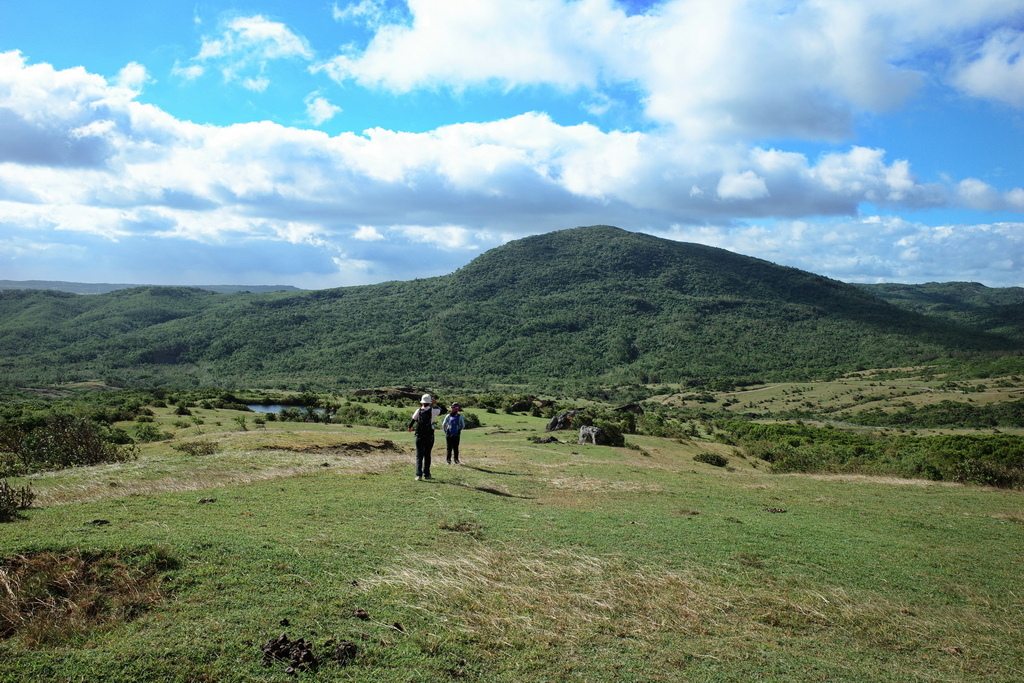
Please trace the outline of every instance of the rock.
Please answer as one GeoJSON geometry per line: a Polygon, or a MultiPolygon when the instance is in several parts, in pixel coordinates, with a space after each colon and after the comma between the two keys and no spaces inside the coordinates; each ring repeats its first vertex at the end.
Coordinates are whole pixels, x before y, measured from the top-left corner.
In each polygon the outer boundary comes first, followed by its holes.
{"type": "Polygon", "coordinates": [[[579,431],[579,444],[609,445],[609,440],[603,431],[599,428],[591,426],[582,426],[579,431]]]}
{"type": "Polygon", "coordinates": [[[545,428],[546,432],[571,429],[573,426],[573,420],[583,412],[579,410],[568,410],[552,418],[545,428]]]}

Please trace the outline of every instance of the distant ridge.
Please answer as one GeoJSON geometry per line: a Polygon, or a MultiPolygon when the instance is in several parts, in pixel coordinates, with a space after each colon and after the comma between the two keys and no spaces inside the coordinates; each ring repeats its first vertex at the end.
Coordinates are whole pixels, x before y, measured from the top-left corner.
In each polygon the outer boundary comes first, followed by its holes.
{"type": "Polygon", "coordinates": [[[940,359],[985,359],[1021,356],[1024,344],[1002,318],[985,319],[985,326],[902,308],[854,285],[706,245],[679,242],[608,226],[589,226],[526,237],[485,252],[452,274],[416,280],[308,291],[277,291],[231,296],[185,287],[141,287],[85,297],[58,291],[0,290],[0,371],[9,382],[22,385],[102,377],[111,385],[230,386],[325,389],[366,386],[515,384],[554,388],[664,383],[703,385],[824,378],[860,369],[910,366],[940,359]]]}
{"type": "MultiPolygon", "coordinates": [[[[156,286],[158,285],[135,284],[87,283],[31,280],[26,281],[0,280],[0,290],[16,289],[60,291],[78,294],[103,294],[120,290],[156,286]]],[[[283,291],[303,291],[296,287],[289,285],[191,285],[187,287],[223,293],[252,292],[250,293],[283,291]]]]}

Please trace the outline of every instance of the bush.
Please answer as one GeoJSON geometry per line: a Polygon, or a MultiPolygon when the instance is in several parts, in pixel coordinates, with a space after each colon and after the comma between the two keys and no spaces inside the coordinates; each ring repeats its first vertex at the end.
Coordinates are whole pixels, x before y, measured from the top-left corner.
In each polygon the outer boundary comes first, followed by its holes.
{"type": "Polygon", "coordinates": [[[135,437],[137,441],[144,443],[159,441],[171,438],[171,433],[161,431],[154,423],[147,423],[137,424],[134,426],[135,437]]]}
{"type": "Polygon", "coordinates": [[[102,427],[84,418],[62,413],[55,413],[47,416],[40,425],[28,432],[13,451],[18,470],[22,473],[131,460],[137,456],[137,451],[133,445],[121,445],[111,442],[107,431],[102,427]]]}
{"type": "Polygon", "coordinates": [[[979,485],[1006,488],[1017,488],[1024,484],[1024,473],[1018,470],[979,460],[971,459],[955,464],[952,468],[952,477],[954,481],[979,485]]]}
{"type": "Polygon", "coordinates": [[[6,479],[0,482],[0,522],[7,522],[12,520],[17,514],[19,510],[28,509],[34,500],[35,495],[30,486],[27,485],[18,489],[10,486],[6,479]]]}
{"type": "Polygon", "coordinates": [[[696,454],[693,459],[696,461],[711,465],[717,467],[724,467],[728,465],[729,461],[726,457],[710,452],[704,452],[696,454]]]}
{"type": "Polygon", "coordinates": [[[618,426],[613,423],[606,420],[599,419],[594,421],[594,426],[598,428],[603,432],[609,446],[618,447],[622,447],[626,444],[624,437],[618,426]]]}

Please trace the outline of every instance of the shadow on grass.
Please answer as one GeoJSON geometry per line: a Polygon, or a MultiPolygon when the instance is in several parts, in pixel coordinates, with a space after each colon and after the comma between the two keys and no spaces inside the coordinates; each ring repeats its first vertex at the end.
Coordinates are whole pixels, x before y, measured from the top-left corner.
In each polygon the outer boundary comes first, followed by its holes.
{"type": "Polygon", "coordinates": [[[533,497],[516,495],[490,487],[468,486],[466,487],[474,490],[499,496],[530,500],[533,497]]]}
{"type": "Polygon", "coordinates": [[[440,485],[448,485],[466,488],[498,496],[528,500],[532,500],[534,497],[513,494],[496,488],[484,486],[474,486],[467,484],[456,482],[441,481],[431,478],[425,482],[440,485]]]}
{"type": "Polygon", "coordinates": [[[470,469],[485,473],[509,476],[528,476],[524,473],[508,472],[493,470],[481,467],[474,466],[468,465],[462,465],[462,467],[466,469],[470,469]]]}

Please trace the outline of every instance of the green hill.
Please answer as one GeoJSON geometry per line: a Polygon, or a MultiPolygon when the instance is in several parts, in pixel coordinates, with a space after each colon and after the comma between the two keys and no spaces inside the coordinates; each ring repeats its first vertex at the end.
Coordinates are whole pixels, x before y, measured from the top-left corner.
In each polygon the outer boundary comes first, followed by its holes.
{"type": "Polygon", "coordinates": [[[912,285],[890,283],[857,285],[891,303],[904,309],[944,318],[951,321],[977,329],[1003,335],[1024,343],[1024,287],[990,288],[975,282],[960,282],[934,283],[912,285]]]}
{"type": "MultiPolygon", "coordinates": [[[[94,283],[84,283],[61,281],[48,281],[30,280],[26,281],[0,280],[0,290],[19,289],[37,289],[58,291],[79,294],[99,294],[126,289],[144,287],[149,285],[129,284],[94,283]]],[[[288,285],[196,285],[197,288],[223,293],[245,292],[302,291],[295,287],[288,285]]]]}
{"type": "Polygon", "coordinates": [[[819,377],[859,367],[889,367],[947,356],[1020,352],[1021,342],[950,321],[897,307],[856,286],[711,247],[671,241],[606,226],[592,226],[524,238],[489,251],[452,274],[428,279],[317,291],[221,294],[190,288],[146,287],[84,297],[52,291],[0,291],[0,353],[3,375],[20,384],[100,378],[119,385],[141,384],[288,387],[333,387],[406,382],[469,384],[493,381],[552,386],[572,382],[610,384],[819,377]]]}

